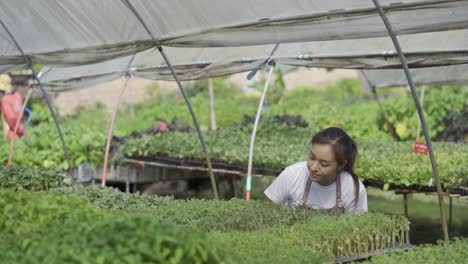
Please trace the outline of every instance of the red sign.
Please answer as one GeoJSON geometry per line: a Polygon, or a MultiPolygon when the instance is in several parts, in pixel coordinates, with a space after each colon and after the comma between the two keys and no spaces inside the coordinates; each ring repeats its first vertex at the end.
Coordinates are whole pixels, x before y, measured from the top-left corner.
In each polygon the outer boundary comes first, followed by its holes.
{"type": "Polygon", "coordinates": [[[427,155],[428,153],[428,149],[427,144],[420,142],[416,142],[413,148],[413,152],[419,154],[427,155]]]}

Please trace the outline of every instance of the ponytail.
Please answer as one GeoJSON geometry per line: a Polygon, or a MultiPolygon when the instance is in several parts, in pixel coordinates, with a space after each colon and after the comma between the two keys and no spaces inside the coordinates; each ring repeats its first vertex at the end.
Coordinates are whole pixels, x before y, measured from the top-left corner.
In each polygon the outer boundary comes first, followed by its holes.
{"type": "Polygon", "coordinates": [[[352,176],[354,187],[355,193],[355,197],[354,202],[356,207],[358,206],[360,187],[358,176],[354,173],[353,169],[356,159],[358,152],[357,147],[355,142],[352,139],[348,141],[349,143],[348,147],[351,155],[347,155],[347,163],[344,169],[352,176]]]}
{"type": "Polygon", "coordinates": [[[358,176],[354,173],[352,169],[348,171],[347,171],[351,176],[353,180],[354,188],[355,192],[355,196],[354,203],[356,207],[357,207],[359,199],[360,187],[358,176]]]}

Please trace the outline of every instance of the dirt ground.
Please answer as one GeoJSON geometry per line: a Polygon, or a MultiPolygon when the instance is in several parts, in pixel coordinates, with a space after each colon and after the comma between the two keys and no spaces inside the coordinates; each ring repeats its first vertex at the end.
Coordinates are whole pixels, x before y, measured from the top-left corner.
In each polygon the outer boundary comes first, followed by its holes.
{"type": "MultiPolygon", "coordinates": [[[[94,86],[89,88],[60,94],[55,98],[54,103],[59,110],[60,115],[69,115],[75,113],[81,109],[95,105],[98,103],[104,105],[109,114],[115,106],[119,94],[124,84],[124,79],[122,78],[110,82],[94,86]]],[[[352,78],[357,77],[357,71],[353,70],[333,70],[328,72],[324,69],[312,68],[308,69],[301,69],[284,74],[284,79],[287,91],[300,86],[311,86],[320,89],[324,87],[329,83],[342,78],[352,78]]],[[[139,103],[152,97],[160,96],[163,93],[179,92],[175,82],[158,81],[154,81],[137,78],[132,78],[129,82],[127,89],[122,102],[121,107],[126,107],[126,105],[139,103]],[[157,93],[151,86],[156,83],[159,88],[157,93]]],[[[246,73],[240,73],[231,76],[227,81],[235,83],[242,87],[247,86],[246,73]]]]}

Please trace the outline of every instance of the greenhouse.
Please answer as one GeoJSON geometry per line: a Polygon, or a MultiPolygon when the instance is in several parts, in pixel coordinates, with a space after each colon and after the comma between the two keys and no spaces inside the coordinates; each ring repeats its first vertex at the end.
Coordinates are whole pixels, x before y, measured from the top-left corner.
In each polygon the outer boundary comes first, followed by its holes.
{"type": "Polygon", "coordinates": [[[243,1],[162,1],[135,0],[34,1],[0,1],[0,91],[2,118],[0,185],[0,257],[6,263],[344,263],[348,262],[391,263],[462,263],[468,256],[468,77],[468,1],[432,1],[243,1]],[[62,110],[77,103],[72,114],[64,115],[62,110]],[[341,72],[351,75],[318,82],[341,72]],[[68,101],[60,105],[59,100],[69,95],[68,101]]]}

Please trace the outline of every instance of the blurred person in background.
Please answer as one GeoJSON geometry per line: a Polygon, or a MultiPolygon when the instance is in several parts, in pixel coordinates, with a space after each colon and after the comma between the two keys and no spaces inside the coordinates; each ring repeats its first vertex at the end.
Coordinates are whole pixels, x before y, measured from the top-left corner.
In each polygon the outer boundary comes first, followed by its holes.
{"type": "Polygon", "coordinates": [[[6,74],[2,74],[0,77],[0,109],[2,117],[2,122],[4,139],[8,140],[17,139],[24,135],[24,129],[22,124],[20,123],[17,130],[16,135],[14,132],[15,126],[21,114],[22,104],[22,97],[20,93],[15,90],[11,84],[11,80],[10,76],[6,74]]]}

